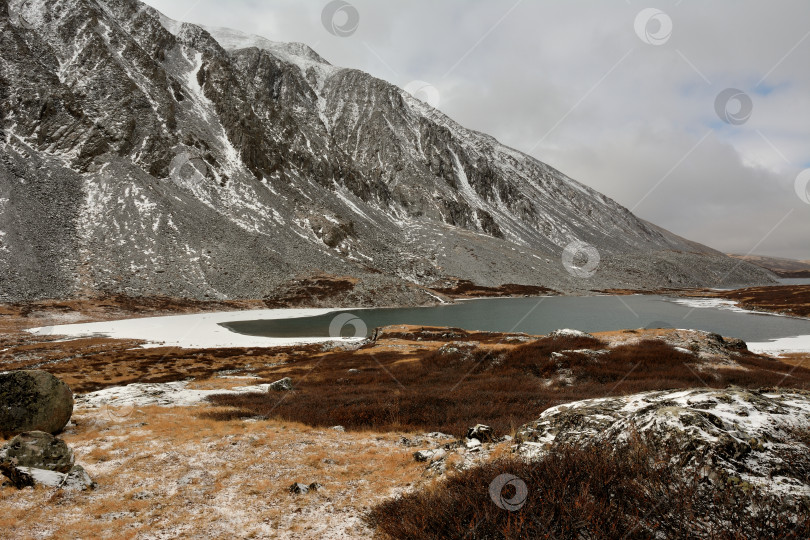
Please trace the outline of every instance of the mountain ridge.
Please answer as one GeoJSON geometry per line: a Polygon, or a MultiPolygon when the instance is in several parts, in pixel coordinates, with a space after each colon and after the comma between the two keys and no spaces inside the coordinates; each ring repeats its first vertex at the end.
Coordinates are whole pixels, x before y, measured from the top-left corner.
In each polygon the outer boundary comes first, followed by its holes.
{"type": "Polygon", "coordinates": [[[0,217],[0,298],[7,300],[114,293],[212,298],[264,298],[311,276],[337,276],[353,282],[353,289],[328,301],[350,304],[432,303],[430,287],[456,277],[490,287],[512,282],[570,292],[609,288],[751,284],[773,281],[773,274],[648,224],[617,203],[538,160],[462,126],[393,85],[357,70],[332,66],[305,44],[282,44],[236,31],[175,22],[136,0],[31,0],[1,2],[0,11],[4,55],[0,77],[0,200],[4,209],[0,217]],[[246,42],[263,46],[226,49],[214,35],[233,48],[246,42]],[[20,20],[21,6],[38,14],[20,20]]]}

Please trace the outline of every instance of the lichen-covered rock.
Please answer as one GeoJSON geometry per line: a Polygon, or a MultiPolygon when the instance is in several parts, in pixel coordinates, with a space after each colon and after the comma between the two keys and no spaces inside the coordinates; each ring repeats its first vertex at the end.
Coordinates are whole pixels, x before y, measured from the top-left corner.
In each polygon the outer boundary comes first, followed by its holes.
{"type": "Polygon", "coordinates": [[[427,449],[418,451],[413,454],[414,458],[417,462],[426,462],[430,460],[436,456],[441,450],[437,450],[427,449]]]}
{"type": "Polygon", "coordinates": [[[41,431],[34,431],[19,434],[6,444],[0,451],[0,464],[11,464],[17,467],[25,467],[67,473],[74,467],[74,456],[72,451],[63,440],[41,431]]]}
{"type": "Polygon", "coordinates": [[[802,471],[810,467],[810,454],[803,435],[810,431],[810,393],[801,391],[775,391],[761,392],[738,389],[691,389],[687,390],[648,392],[627,396],[586,400],[557,406],[544,411],[537,420],[523,425],[517,432],[515,450],[527,459],[538,459],[555,445],[598,445],[622,443],[637,435],[651,436],[660,441],[677,445],[683,467],[691,467],[711,481],[730,481],[735,478],[769,491],[810,498],[810,485],[802,471]]]}
{"type": "Polygon", "coordinates": [[[9,481],[11,485],[19,489],[30,486],[58,487],[69,490],[83,490],[92,489],[97,487],[82,466],[74,464],[74,454],[64,441],[44,432],[35,431],[18,434],[0,450],[0,471],[9,481]]]}
{"type": "Polygon", "coordinates": [[[6,437],[29,431],[42,431],[54,434],[60,432],[70,419],[73,409],[73,395],[68,385],[48,372],[37,370],[21,370],[0,373],[0,434],[6,437]]]}
{"type": "Polygon", "coordinates": [[[747,351],[747,345],[744,340],[736,338],[726,338],[716,333],[698,330],[675,330],[663,335],[660,339],[673,346],[690,352],[703,359],[710,359],[716,362],[724,360],[733,362],[736,357],[747,351]]]}
{"type": "Polygon", "coordinates": [[[296,482],[289,487],[289,492],[295,494],[305,494],[309,492],[309,487],[305,484],[296,482]]]}

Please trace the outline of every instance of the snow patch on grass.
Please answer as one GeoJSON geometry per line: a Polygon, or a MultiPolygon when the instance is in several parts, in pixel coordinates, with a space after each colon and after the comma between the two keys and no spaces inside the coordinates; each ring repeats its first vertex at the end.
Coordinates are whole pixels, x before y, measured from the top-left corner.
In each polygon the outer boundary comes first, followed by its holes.
{"type": "Polygon", "coordinates": [[[82,395],[76,397],[76,407],[92,409],[106,406],[125,407],[140,407],[152,405],[163,406],[188,406],[197,404],[205,400],[209,396],[215,394],[238,394],[256,392],[267,392],[270,384],[263,384],[235,387],[229,390],[223,389],[189,389],[186,381],[165,383],[135,383],[124,386],[112,387],[82,395]]]}

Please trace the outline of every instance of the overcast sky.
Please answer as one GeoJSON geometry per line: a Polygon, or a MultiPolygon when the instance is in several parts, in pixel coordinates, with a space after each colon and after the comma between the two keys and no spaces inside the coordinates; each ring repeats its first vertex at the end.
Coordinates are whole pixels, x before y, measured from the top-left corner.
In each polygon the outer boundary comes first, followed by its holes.
{"type": "Polygon", "coordinates": [[[810,205],[806,189],[810,165],[810,8],[808,1],[705,1],[421,0],[350,0],[323,23],[326,0],[147,0],[149,4],[175,19],[208,25],[230,27],[276,40],[306,42],[333,64],[360,69],[404,87],[413,81],[426,81],[436,90],[419,94],[427,99],[439,99],[438,108],[463,125],[491,134],[504,143],[532,155],[620,202],[642,217],[676,233],[724,251],[810,259],[810,205]],[[743,92],[722,94],[729,87],[743,92]]]}

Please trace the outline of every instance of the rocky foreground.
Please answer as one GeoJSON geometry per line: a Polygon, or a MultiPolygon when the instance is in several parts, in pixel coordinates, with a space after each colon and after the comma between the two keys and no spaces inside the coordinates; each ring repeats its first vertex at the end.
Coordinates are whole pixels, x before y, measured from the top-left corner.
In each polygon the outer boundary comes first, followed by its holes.
{"type": "MultiPolygon", "coordinates": [[[[452,510],[460,517],[469,506],[496,521],[524,515],[502,507],[515,496],[508,488],[493,499],[490,482],[506,471],[498,468],[503,459],[535,464],[527,472],[526,512],[541,512],[548,495],[528,474],[573,446],[587,452],[615,448],[649,437],[664,442],[677,466],[666,471],[689,483],[689,493],[722,493],[742,513],[749,497],[773,496],[780,501],[777,514],[801,531],[808,494],[810,407],[810,370],[750,353],[742,341],[703,332],[683,330],[634,330],[594,335],[562,330],[547,336],[469,332],[460,329],[399,326],[378,329],[368,342],[271,349],[186,350],[137,347],[137,343],[91,337],[63,342],[58,336],[29,336],[20,329],[52,323],[66,312],[43,309],[22,320],[5,318],[0,370],[42,369],[56,374],[76,393],[70,422],[56,435],[88,476],[79,484],[36,482],[19,490],[10,477],[0,491],[4,523],[15,537],[118,537],[122,532],[136,538],[233,535],[275,538],[365,538],[392,533],[389,524],[379,519],[380,508],[406,525],[408,497],[446,493],[467,475],[475,475],[473,502],[452,510]]],[[[627,516],[613,520],[635,530],[633,537],[654,537],[654,523],[627,516]]],[[[651,510],[665,498],[655,488],[646,502],[651,510]]],[[[576,528],[554,532],[557,538],[581,537],[576,528]]],[[[49,437],[24,435],[25,440],[53,442],[49,437]]],[[[430,538],[415,529],[405,537],[430,538]]],[[[9,437],[6,448],[21,446],[9,437]]]]}
{"type": "Polygon", "coordinates": [[[676,444],[681,453],[681,465],[703,476],[713,484],[733,483],[748,488],[755,486],[769,492],[798,499],[810,497],[810,479],[806,474],[810,459],[806,454],[810,423],[810,393],[778,390],[762,392],[734,388],[724,390],[698,389],[641,393],[628,396],[585,400],[545,410],[536,421],[527,424],[518,429],[516,451],[528,459],[536,459],[555,445],[600,445],[626,441],[635,436],[653,436],[659,440],[676,444]]]}

